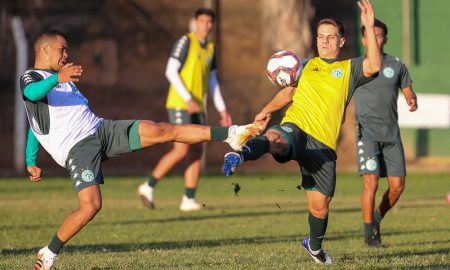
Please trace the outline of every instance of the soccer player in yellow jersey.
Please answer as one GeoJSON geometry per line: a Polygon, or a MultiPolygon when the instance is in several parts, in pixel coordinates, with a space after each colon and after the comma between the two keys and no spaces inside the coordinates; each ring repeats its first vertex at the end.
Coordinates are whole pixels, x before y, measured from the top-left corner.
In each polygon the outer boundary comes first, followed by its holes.
{"type": "MultiPolygon", "coordinates": [[[[220,123],[222,127],[231,126],[231,118],[225,107],[216,74],[216,60],[214,46],[207,38],[213,27],[215,15],[211,9],[201,8],[195,12],[195,27],[194,31],[183,36],[175,43],[166,68],[166,76],[171,83],[167,97],[166,106],[169,115],[169,119],[172,124],[198,124],[205,125],[206,95],[209,89],[215,106],[221,117],[220,123]]],[[[144,204],[150,208],[154,208],[154,201],[153,192],[157,184],[178,162],[187,157],[188,163],[184,173],[185,183],[185,192],[180,207],[180,211],[198,211],[203,206],[195,201],[195,195],[201,168],[201,158],[203,151],[203,144],[190,145],[175,142],[172,149],[162,157],[152,172],[147,182],[139,186],[139,193],[144,204]]]]}
{"type": "Polygon", "coordinates": [[[317,47],[319,56],[306,61],[297,88],[289,87],[280,90],[255,118],[255,122],[261,123],[262,127],[266,125],[274,111],[278,110],[290,104],[280,125],[276,125],[269,128],[264,135],[256,137],[245,144],[243,150],[239,152],[231,152],[226,154],[223,168],[224,173],[228,175],[232,174],[240,163],[249,160],[254,160],[266,153],[271,153],[278,162],[286,162],[290,160],[296,160],[300,167],[302,175],[302,187],[306,190],[309,212],[308,220],[310,228],[310,235],[304,238],[302,245],[305,250],[318,264],[332,264],[332,257],[322,249],[322,243],[326,231],[328,220],[329,205],[334,194],[336,179],[336,145],[341,124],[344,120],[345,110],[356,88],[368,82],[380,70],[381,56],[374,32],[374,11],[369,0],[363,0],[357,3],[361,10],[361,21],[366,30],[365,36],[367,40],[367,58],[343,60],[338,59],[339,53],[345,42],[343,23],[333,19],[324,19],[319,22],[317,28],[317,47]]]}

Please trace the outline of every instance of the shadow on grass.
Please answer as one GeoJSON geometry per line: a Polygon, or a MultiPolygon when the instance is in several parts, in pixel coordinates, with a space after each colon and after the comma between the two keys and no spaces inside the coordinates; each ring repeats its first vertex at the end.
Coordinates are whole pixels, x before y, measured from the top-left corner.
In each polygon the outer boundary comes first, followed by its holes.
{"type": "MultiPolygon", "coordinates": [[[[91,253],[102,252],[127,252],[147,250],[169,250],[206,247],[208,248],[220,246],[235,245],[257,244],[276,243],[282,242],[285,243],[295,241],[300,242],[299,235],[294,234],[290,235],[259,237],[237,238],[206,240],[174,241],[160,242],[136,243],[114,244],[104,244],[82,245],[73,246],[69,245],[64,248],[64,253],[87,252],[91,253]]],[[[13,255],[24,254],[38,251],[40,247],[31,247],[33,248],[15,249],[2,249],[0,254],[5,255],[13,255]]]]}
{"type": "MultiPolygon", "coordinates": [[[[117,225],[123,225],[158,223],[184,222],[191,221],[199,221],[215,219],[233,218],[237,218],[269,216],[294,215],[303,215],[308,213],[308,209],[300,210],[277,210],[271,211],[248,212],[232,213],[224,212],[217,214],[203,215],[205,214],[191,215],[187,216],[185,215],[167,218],[155,219],[147,218],[149,219],[129,220],[113,222],[95,221],[91,222],[90,226],[117,225]]],[[[6,225],[0,226],[0,230],[17,229],[37,229],[41,228],[56,227],[60,224],[38,224],[6,225]]],[[[333,210],[333,213],[337,213],[356,212],[361,210],[358,208],[344,208],[333,210]]]]}

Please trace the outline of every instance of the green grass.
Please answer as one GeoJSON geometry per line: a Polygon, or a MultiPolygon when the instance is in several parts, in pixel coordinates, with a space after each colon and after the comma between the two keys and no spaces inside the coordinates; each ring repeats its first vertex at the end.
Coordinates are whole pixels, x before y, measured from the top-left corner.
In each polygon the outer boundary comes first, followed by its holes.
{"type": "MultiPolygon", "coordinates": [[[[143,208],[136,195],[136,189],[143,178],[107,178],[102,190],[104,199],[103,209],[90,224],[71,240],[61,252],[56,265],[59,269],[321,269],[299,247],[300,240],[308,234],[307,211],[304,191],[296,189],[299,179],[297,175],[238,175],[229,178],[210,176],[203,176],[197,199],[206,205],[206,210],[196,213],[180,213],[178,208],[183,191],[182,179],[178,177],[167,178],[158,188],[156,195],[157,209],[151,211],[143,208]],[[234,193],[234,181],[243,186],[237,197],[234,193]]],[[[363,246],[362,224],[359,201],[361,181],[352,174],[347,175],[339,174],[336,195],[333,200],[328,229],[324,247],[334,256],[335,264],[327,269],[450,269],[450,204],[446,204],[445,197],[450,188],[449,175],[410,175],[407,180],[407,188],[399,203],[387,216],[382,224],[383,243],[385,247],[381,249],[368,249],[363,246]]],[[[0,269],[30,269],[38,249],[47,244],[66,215],[78,205],[68,178],[49,178],[38,184],[31,183],[24,179],[0,179],[0,269]]],[[[386,186],[385,181],[381,181],[378,201],[386,186]]]]}

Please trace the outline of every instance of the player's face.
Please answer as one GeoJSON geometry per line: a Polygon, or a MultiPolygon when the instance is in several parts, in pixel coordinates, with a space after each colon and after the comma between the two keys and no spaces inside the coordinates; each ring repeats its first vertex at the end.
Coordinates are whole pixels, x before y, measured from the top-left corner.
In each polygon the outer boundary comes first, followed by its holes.
{"type": "Polygon", "coordinates": [[[196,18],[195,23],[195,29],[197,35],[200,39],[205,40],[208,35],[211,31],[213,27],[213,20],[211,16],[207,15],[200,15],[196,18]]]}
{"type": "Polygon", "coordinates": [[[319,57],[323,58],[332,59],[337,58],[341,49],[345,42],[345,38],[340,36],[337,27],[331,24],[321,24],[317,30],[317,46],[319,57]]]}
{"type": "MultiPolygon", "coordinates": [[[[384,32],[384,31],[381,27],[375,26],[374,29],[376,40],[379,47],[382,52],[383,52],[383,48],[387,41],[387,37],[384,32]]],[[[366,47],[367,47],[367,42],[366,37],[363,37],[362,40],[363,45],[366,47]]]]}
{"type": "Polygon", "coordinates": [[[54,41],[48,43],[45,50],[46,52],[46,56],[47,64],[49,68],[55,71],[59,71],[66,63],[68,57],[68,53],[67,42],[64,37],[58,36],[52,40],[54,41]]]}

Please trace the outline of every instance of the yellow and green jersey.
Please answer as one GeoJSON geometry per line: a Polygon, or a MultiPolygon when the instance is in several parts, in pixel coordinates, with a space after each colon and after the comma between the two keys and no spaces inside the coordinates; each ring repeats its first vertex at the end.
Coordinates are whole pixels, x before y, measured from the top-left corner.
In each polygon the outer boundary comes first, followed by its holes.
{"type": "Polygon", "coordinates": [[[369,81],[371,79],[363,77],[362,60],[355,59],[340,61],[332,60],[328,61],[317,57],[308,61],[304,68],[295,93],[293,97],[293,102],[286,112],[284,117],[282,123],[289,122],[293,123],[305,132],[331,148],[335,151],[341,125],[344,119],[345,111],[346,107],[354,92],[356,87],[369,81]]]}
{"type": "MultiPolygon", "coordinates": [[[[189,33],[181,38],[175,45],[171,56],[179,59],[182,64],[179,74],[185,86],[193,98],[199,106],[203,113],[205,109],[205,99],[208,87],[208,83],[210,71],[215,68],[214,46],[213,43],[208,41],[202,44],[197,38],[194,33],[189,33]]],[[[166,109],[187,109],[186,103],[173,85],[170,85],[166,103],[166,109]]]]}

